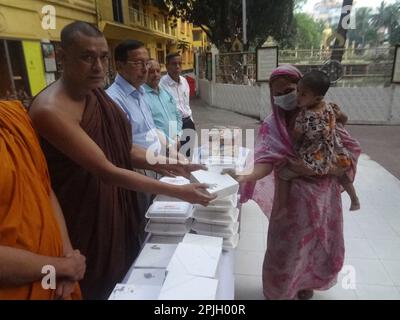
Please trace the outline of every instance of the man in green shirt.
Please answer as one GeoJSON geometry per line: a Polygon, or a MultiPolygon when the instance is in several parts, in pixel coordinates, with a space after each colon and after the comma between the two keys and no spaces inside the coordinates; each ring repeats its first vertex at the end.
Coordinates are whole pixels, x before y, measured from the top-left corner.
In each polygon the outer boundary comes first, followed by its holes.
{"type": "Polygon", "coordinates": [[[169,148],[173,147],[174,150],[179,150],[179,143],[182,132],[182,118],[177,108],[175,99],[166,90],[159,86],[161,75],[160,64],[155,60],[150,58],[148,65],[148,73],[147,82],[144,86],[145,92],[145,97],[151,110],[155,126],[161,131],[163,137],[161,137],[162,145],[164,141],[169,148]]]}

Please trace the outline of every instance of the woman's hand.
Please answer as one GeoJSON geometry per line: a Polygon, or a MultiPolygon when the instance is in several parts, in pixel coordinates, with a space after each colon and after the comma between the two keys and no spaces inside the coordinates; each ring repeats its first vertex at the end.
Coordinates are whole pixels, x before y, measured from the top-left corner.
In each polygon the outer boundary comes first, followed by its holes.
{"type": "Polygon", "coordinates": [[[233,179],[238,180],[239,176],[236,171],[235,169],[230,168],[226,168],[221,171],[221,174],[226,174],[230,175],[233,179]]]}
{"type": "Polygon", "coordinates": [[[245,182],[245,175],[239,175],[241,174],[235,171],[237,170],[230,168],[226,168],[221,171],[221,174],[227,174],[229,175],[239,183],[244,182],[245,182]]]}

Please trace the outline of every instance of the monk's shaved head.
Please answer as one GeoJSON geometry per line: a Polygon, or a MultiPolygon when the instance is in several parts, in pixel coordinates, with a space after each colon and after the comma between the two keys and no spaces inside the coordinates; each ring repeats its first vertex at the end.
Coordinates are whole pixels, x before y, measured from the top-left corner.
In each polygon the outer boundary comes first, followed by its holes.
{"type": "Polygon", "coordinates": [[[61,48],[66,49],[72,45],[79,34],[82,34],[88,37],[96,37],[94,38],[104,37],[101,31],[94,26],[86,22],[77,21],[68,25],[62,29],[61,34],[61,48]]]}

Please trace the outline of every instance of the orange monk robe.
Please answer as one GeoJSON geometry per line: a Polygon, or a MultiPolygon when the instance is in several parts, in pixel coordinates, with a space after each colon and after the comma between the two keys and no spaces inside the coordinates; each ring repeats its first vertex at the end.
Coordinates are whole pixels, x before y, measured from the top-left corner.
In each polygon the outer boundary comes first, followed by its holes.
{"type": "MultiPolygon", "coordinates": [[[[51,203],[50,192],[50,185],[46,161],[42,152],[37,138],[25,109],[20,102],[0,101],[0,245],[23,249],[41,255],[59,257],[63,256],[63,247],[60,229],[51,203]]],[[[55,291],[51,289],[43,289],[40,281],[23,286],[9,288],[0,288],[0,300],[5,299],[54,299],[55,291]]],[[[81,298],[78,284],[72,298],[81,298]]]]}

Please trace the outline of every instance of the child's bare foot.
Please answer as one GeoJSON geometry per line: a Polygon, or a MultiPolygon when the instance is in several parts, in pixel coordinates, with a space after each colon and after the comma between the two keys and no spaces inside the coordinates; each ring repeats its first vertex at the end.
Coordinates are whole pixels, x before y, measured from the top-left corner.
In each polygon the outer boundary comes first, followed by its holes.
{"type": "Polygon", "coordinates": [[[314,294],[313,290],[309,289],[310,290],[300,290],[297,295],[297,298],[300,300],[310,300],[313,296],[313,292],[314,294]]]}
{"type": "Polygon", "coordinates": [[[356,211],[360,209],[360,203],[358,197],[357,197],[353,199],[351,199],[351,202],[350,211],[356,211]]]}

